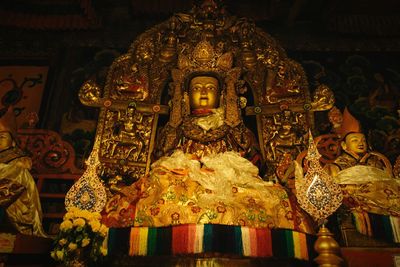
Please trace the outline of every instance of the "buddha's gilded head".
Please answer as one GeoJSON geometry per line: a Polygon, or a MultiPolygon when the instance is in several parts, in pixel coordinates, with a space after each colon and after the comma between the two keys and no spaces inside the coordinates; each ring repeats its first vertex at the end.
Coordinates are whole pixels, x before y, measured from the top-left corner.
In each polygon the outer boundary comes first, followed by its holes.
{"type": "Polygon", "coordinates": [[[219,81],[215,76],[205,74],[203,75],[194,76],[194,77],[190,79],[188,86],[189,86],[189,99],[191,110],[201,110],[214,109],[219,107],[220,90],[219,81]]]}
{"type": "Polygon", "coordinates": [[[363,133],[357,132],[350,132],[344,137],[342,142],[341,143],[342,148],[347,152],[354,155],[362,155],[366,153],[368,148],[365,135],[363,133]]]}

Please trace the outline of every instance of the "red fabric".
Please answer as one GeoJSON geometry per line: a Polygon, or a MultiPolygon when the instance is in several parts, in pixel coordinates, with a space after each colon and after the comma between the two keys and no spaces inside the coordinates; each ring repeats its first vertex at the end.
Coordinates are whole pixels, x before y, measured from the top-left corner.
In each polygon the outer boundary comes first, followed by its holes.
{"type": "Polygon", "coordinates": [[[268,229],[256,229],[257,239],[257,256],[262,257],[270,257],[272,256],[271,231],[268,229]]]}
{"type": "Polygon", "coordinates": [[[188,225],[180,225],[172,228],[172,252],[174,255],[188,253],[189,241],[189,231],[188,225]]]}

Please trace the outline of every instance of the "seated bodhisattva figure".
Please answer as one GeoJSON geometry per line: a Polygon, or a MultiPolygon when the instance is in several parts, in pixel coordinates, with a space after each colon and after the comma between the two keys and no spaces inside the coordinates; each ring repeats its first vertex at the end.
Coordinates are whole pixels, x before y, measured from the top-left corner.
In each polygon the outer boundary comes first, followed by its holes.
{"type": "Polygon", "coordinates": [[[240,70],[232,69],[231,53],[221,55],[217,61],[211,43],[204,41],[198,44],[191,56],[195,65],[186,64],[184,55],[181,56],[179,69],[173,70],[174,90],[169,121],[160,132],[155,150],[157,160],[152,164],[150,173],[131,186],[129,190],[123,190],[108,201],[105,211],[105,222],[114,227],[131,226],[152,226],[157,227],[184,224],[211,224],[238,225],[261,228],[280,228],[291,229],[307,233],[313,233],[313,227],[308,218],[289,197],[287,192],[281,185],[263,181],[258,174],[259,170],[250,160],[256,147],[255,139],[252,133],[243,123],[238,106],[237,95],[235,86],[240,75],[240,70]],[[195,51],[202,51],[198,55],[195,51]]]}
{"type": "Polygon", "coordinates": [[[45,233],[42,226],[42,211],[38,191],[34,180],[29,171],[32,164],[31,160],[16,144],[15,137],[16,133],[15,120],[12,108],[9,108],[7,112],[0,118],[0,160],[1,206],[6,209],[8,219],[18,232],[25,234],[46,237],[45,233]]]}
{"type": "Polygon", "coordinates": [[[360,127],[358,123],[350,113],[343,114],[351,117],[353,119],[348,119],[344,118],[344,121],[350,122],[342,130],[343,137],[341,143],[342,151],[341,155],[337,157],[333,164],[326,165],[326,169],[331,173],[335,180],[341,187],[344,194],[343,204],[353,212],[366,212],[381,215],[386,215],[396,217],[400,217],[400,181],[393,177],[391,165],[388,159],[383,155],[377,152],[369,151],[365,135],[360,131],[360,127]]]}

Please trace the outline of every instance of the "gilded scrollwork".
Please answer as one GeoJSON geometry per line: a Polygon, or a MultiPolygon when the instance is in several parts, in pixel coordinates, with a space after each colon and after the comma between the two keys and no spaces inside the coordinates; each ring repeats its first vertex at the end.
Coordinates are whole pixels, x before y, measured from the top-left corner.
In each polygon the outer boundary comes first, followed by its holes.
{"type": "Polygon", "coordinates": [[[307,95],[307,91],[304,90],[304,88],[308,88],[308,84],[304,80],[304,73],[301,66],[297,63],[288,59],[284,61],[280,61],[277,65],[277,72],[271,71],[267,76],[267,80],[265,90],[265,99],[267,103],[272,104],[279,103],[283,101],[290,102],[294,103],[305,102],[307,95]]]}
{"type": "Polygon", "coordinates": [[[320,84],[316,89],[313,95],[313,100],[311,104],[313,110],[316,111],[320,111],[329,110],[333,107],[335,102],[334,95],[331,89],[327,86],[323,84],[320,84]]]}
{"type": "Polygon", "coordinates": [[[87,80],[82,86],[79,91],[79,97],[81,102],[85,105],[91,106],[96,105],[99,103],[101,96],[101,88],[97,85],[95,81],[91,80],[87,80]]]}
{"type": "Polygon", "coordinates": [[[180,13],[140,34],[131,45],[129,51],[114,61],[110,67],[103,93],[97,85],[88,82],[81,90],[80,97],[83,104],[102,107],[101,123],[98,128],[101,138],[100,160],[104,166],[111,163],[125,166],[126,170],[120,170],[118,174],[112,172],[110,164],[103,168],[110,177],[117,175],[123,177],[128,173],[146,173],[153,158],[166,154],[178,145],[179,136],[185,135],[193,140],[204,141],[213,133],[218,137],[221,131],[227,131],[244,151],[250,142],[243,131],[243,122],[246,116],[256,116],[258,135],[264,162],[271,162],[274,169],[284,153],[298,153],[299,149],[304,147],[304,131],[312,126],[312,112],[329,108],[333,100],[327,88],[323,87],[317,89],[311,101],[306,75],[301,65],[287,57],[286,53],[276,40],[256,26],[253,20],[232,16],[214,1],[197,2],[188,13],[180,13]],[[187,84],[190,73],[204,73],[216,72],[221,85],[220,103],[224,111],[224,125],[220,128],[206,133],[187,118],[190,112],[187,84]],[[128,108],[131,101],[137,104],[132,113],[128,108]],[[159,120],[160,114],[170,115],[159,120]]]}
{"type": "Polygon", "coordinates": [[[155,52],[155,45],[152,39],[151,38],[145,40],[136,47],[135,56],[135,61],[139,63],[146,64],[148,64],[153,60],[155,52]]]}
{"type": "Polygon", "coordinates": [[[116,60],[111,67],[108,75],[107,82],[105,88],[105,97],[115,100],[130,101],[134,100],[137,101],[145,101],[149,96],[149,81],[148,72],[146,68],[141,64],[137,63],[132,63],[130,55],[123,55],[116,60]]]}
{"type": "Polygon", "coordinates": [[[128,99],[142,101],[146,99],[149,95],[149,91],[148,84],[149,84],[147,74],[139,71],[139,67],[138,64],[134,64],[129,68],[129,72],[125,74],[125,73],[120,76],[116,79],[115,94],[112,98],[121,98],[121,96],[126,95],[128,99]]]}
{"type": "Polygon", "coordinates": [[[68,173],[66,172],[75,173],[81,173],[81,170],[75,167],[75,156],[73,148],[68,142],[63,141],[57,133],[50,130],[32,129],[18,129],[18,140],[20,147],[32,153],[31,157],[33,162],[32,166],[32,170],[37,173],[68,173]]]}

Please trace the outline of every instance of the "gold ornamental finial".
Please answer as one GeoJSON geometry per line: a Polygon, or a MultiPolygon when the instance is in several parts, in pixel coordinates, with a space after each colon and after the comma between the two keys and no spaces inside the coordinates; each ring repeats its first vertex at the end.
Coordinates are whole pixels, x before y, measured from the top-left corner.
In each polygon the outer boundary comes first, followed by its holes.
{"type": "Polygon", "coordinates": [[[322,225],[319,231],[317,240],[315,244],[315,249],[320,255],[314,260],[322,267],[331,267],[340,266],[343,260],[338,256],[339,252],[339,246],[332,236],[333,236],[324,225],[326,218],[336,211],[342,203],[343,196],[340,187],[334,182],[332,177],[325,172],[321,166],[319,160],[321,156],[313,139],[311,132],[309,130],[309,142],[308,153],[306,157],[309,165],[305,176],[304,177],[299,177],[299,169],[301,169],[296,161],[296,178],[295,183],[297,199],[302,209],[309,213],[319,225],[322,225]]]}
{"type": "Polygon", "coordinates": [[[321,156],[312,137],[311,131],[309,131],[309,142],[308,153],[306,157],[309,165],[306,174],[303,178],[296,177],[296,190],[298,201],[301,207],[307,212],[320,224],[329,216],[341,205],[343,196],[340,187],[334,182],[332,177],[321,167],[319,160],[321,156]]]}
{"type": "Polygon", "coordinates": [[[315,251],[319,254],[314,260],[319,266],[324,267],[339,267],[343,263],[343,259],[337,255],[340,254],[340,248],[338,244],[333,237],[333,235],[323,224],[318,233],[318,238],[315,243],[314,246],[315,251]]]}
{"type": "Polygon", "coordinates": [[[93,149],[89,157],[86,162],[87,168],[83,174],[79,179],[70,189],[66,194],[65,203],[66,209],[68,210],[72,207],[76,207],[82,210],[88,210],[92,212],[101,212],[105,205],[107,200],[106,191],[104,186],[100,180],[97,174],[97,169],[100,164],[98,155],[99,151],[99,143],[97,138],[94,145],[93,149]]]}

